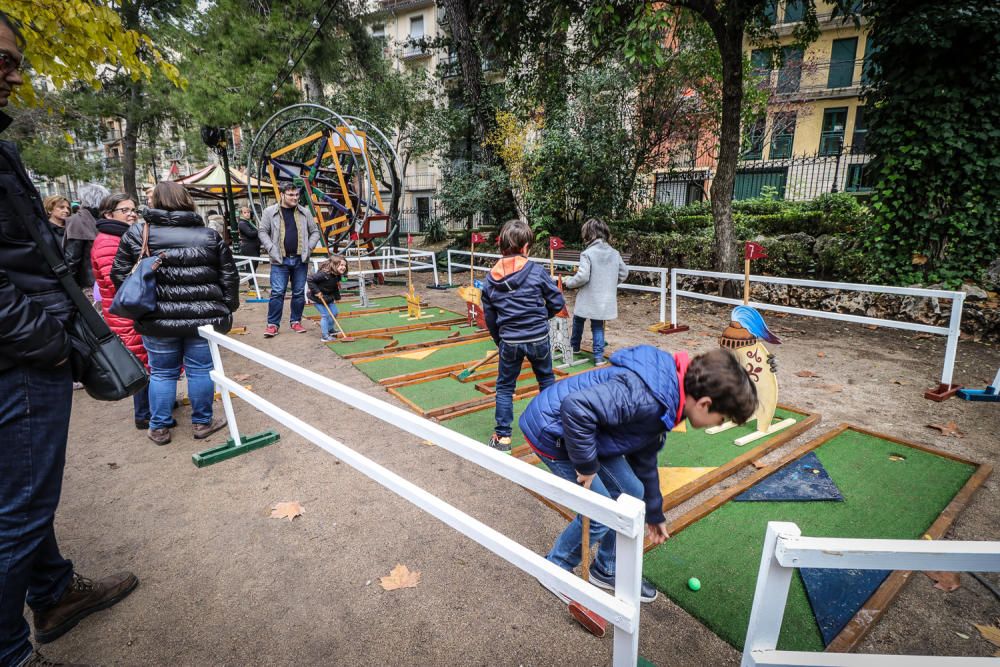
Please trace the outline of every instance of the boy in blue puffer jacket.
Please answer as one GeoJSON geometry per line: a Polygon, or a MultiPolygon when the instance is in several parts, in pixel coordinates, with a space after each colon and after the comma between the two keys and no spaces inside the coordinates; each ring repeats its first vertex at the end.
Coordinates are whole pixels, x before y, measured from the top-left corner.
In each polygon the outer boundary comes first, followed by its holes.
{"type": "Polygon", "coordinates": [[[496,387],[495,430],[488,445],[502,451],[510,451],[513,415],[513,395],[523,359],[527,356],[542,391],[555,383],[549,339],[549,320],[565,307],[565,301],[553,280],[539,264],[530,261],[526,256],[534,237],[530,227],[520,220],[510,220],[503,225],[499,237],[499,246],[503,256],[490,271],[480,297],[487,327],[499,350],[499,360],[496,387]]]}
{"type": "MultiPolygon", "coordinates": [[[[623,493],[645,500],[648,539],[658,545],[668,538],[662,505],[657,459],[666,434],[685,417],[695,429],[718,425],[728,418],[741,425],[753,414],[758,400],[753,382],[733,354],[720,348],[690,359],[684,351],[673,355],[646,344],[621,350],[610,356],[611,366],[566,378],[534,398],[518,421],[532,449],[553,473],[570,481],[591,482],[591,490],[614,499],[623,493]]],[[[589,572],[592,584],[614,590],[615,581],[615,540],[606,527],[592,520],[590,527],[591,544],[601,543],[589,572]]],[[[557,539],[546,559],[571,572],[581,560],[582,519],[578,515],[557,539]]],[[[643,579],[640,599],[646,603],[656,598],[656,588],[643,579]]]]}

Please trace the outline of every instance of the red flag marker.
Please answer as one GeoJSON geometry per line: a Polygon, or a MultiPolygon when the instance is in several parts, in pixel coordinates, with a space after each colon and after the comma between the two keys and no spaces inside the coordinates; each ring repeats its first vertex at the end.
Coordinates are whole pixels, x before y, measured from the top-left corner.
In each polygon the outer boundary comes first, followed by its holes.
{"type": "Polygon", "coordinates": [[[485,236],[482,234],[477,232],[473,232],[471,236],[471,242],[475,244],[484,243],[485,241],[485,236]]]}
{"type": "Polygon", "coordinates": [[[745,242],[745,260],[754,260],[768,257],[765,250],[760,244],[753,242],[745,242]]]}
{"type": "Polygon", "coordinates": [[[555,251],[564,248],[565,244],[563,240],[559,237],[551,236],[549,239],[549,249],[555,251]]]}

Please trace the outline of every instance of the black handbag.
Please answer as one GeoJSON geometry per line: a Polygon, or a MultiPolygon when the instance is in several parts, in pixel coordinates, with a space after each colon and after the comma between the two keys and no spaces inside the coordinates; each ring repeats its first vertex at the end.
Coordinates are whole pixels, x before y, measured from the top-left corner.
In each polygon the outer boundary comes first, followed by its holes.
{"type": "Polygon", "coordinates": [[[139,258],[129,275],[118,288],[112,303],[109,308],[109,312],[115,315],[129,319],[136,320],[154,311],[156,307],[156,284],[155,273],[162,261],[162,256],[149,256],[148,241],[150,230],[148,223],[144,223],[142,247],[139,258]]]}
{"type": "Polygon", "coordinates": [[[70,274],[63,258],[53,250],[53,245],[44,241],[36,223],[37,216],[25,211],[21,202],[15,202],[24,223],[37,246],[77,308],[77,312],[68,324],[67,333],[70,337],[73,349],[70,359],[74,379],[83,383],[88,394],[97,400],[116,401],[127,398],[144,389],[149,381],[149,375],[143,364],[131,352],[98,314],[70,274]]]}

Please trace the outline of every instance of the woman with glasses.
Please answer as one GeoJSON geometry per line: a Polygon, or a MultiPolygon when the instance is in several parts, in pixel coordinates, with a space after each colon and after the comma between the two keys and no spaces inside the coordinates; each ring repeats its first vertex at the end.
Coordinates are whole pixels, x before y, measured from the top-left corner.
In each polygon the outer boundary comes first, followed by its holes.
{"type": "Polygon", "coordinates": [[[123,236],[111,269],[111,279],[118,288],[142,257],[144,232],[148,225],[148,252],[162,258],[162,265],[154,272],[157,296],[155,309],[135,322],[135,330],[142,335],[151,370],[149,393],[151,416],[147,435],[157,446],[170,443],[171,410],[182,365],[185,369],[192,412],[193,438],[203,439],[227,425],[224,415],[213,416],[214,383],[209,374],[213,365],[207,341],[198,335],[198,327],[211,324],[219,333],[227,333],[232,326],[233,312],[239,307],[239,276],[232,253],[219,234],[204,225],[188,192],[178,183],[166,181],[156,184],[151,197],[152,208],[144,212],[145,223],[132,226],[123,236]]]}
{"type": "MultiPolygon", "coordinates": [[[[136,205],[127,193],[115,193],[106,197],[100,206],[102,217],[96,224],[98,232],[91,253],[91,263],[99,294],[104,319],[115,334],[119,336],[128,349],[148,367],[148,356],[141,336],[135,330],[133,320],[112,314],[109,310],[117,291],[111,279],[111,268],[123,235],[138,218],[136,205]]],[[[147,388],[133,395],[134,418],[136,429],[147,430],[151,415],[147,388]]]]}

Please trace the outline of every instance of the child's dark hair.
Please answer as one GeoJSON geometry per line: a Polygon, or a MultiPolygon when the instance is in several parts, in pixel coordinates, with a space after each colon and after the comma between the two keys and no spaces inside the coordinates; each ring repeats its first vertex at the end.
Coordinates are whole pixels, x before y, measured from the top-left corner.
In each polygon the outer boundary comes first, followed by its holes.
{"type": "Polygon", "coordinates": [[[684,381],[684,387],[687,398],[694,400],[707,396],[712,399],[711,411],[722,414],[739,424],[746,422],[753,414],[756,409],[758,401],[756,389],[748,373],[733,354],[723,349],[717,349],[695,357],[691,362],[687,370],[684,381]]]}
{"type": "Polygon", "coordinates": [[[499,247],[501,254],[506,256],[520,254],[524,246],[532,243],[534,239],[534,235],[529,225],[518,219],[512,219],[504,223],[499,234],[499,247]]]}
{"type": "Polygon", "coordinates": [[[328,259],[318,265],[318,270],[325,273],[333,274],[337,273],[336,269],[338,265],[343,264],[345,270],[342,275],[346,277],[349,265],[345,257],[339,254],[333,254],[328,257],[328,259]]]}
{"type": "Polygon", "coordinates": [[[590,218],[583,224],[581,232],[584,243],[588,244],[597,239],[601,239],[607,242],[610,237],[610,231],[606,223],[602,220],[598,218],[590,218]]]}

